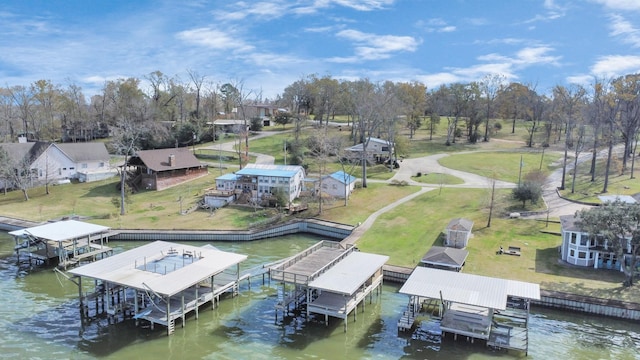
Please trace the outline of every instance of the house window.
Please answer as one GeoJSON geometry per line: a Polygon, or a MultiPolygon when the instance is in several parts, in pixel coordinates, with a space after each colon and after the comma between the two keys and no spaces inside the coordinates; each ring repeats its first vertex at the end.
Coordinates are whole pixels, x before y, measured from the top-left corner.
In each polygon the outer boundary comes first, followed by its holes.
{"type": "Polygon", "coordinates": [[[576,244],[577,234],[575,233],[571,233],[571,244],[576,244]]]}
{"type": "Polygon", "coordinates": [[[58,168],[58,175],[62,175],[62,169],[58,168]]]}
{"type": "Polygon", "coordinates": [[[581,246],[585,246],[588,245],[588,241],[589,239],[583,235],[582,237],[581,235],[580,244],[581,246]]]}
{"type": "Polygon", "coordinates": [[[573,250],[570,250],[570,257],[575,257],[575,250],[571,249],[573,250]]]}
{"type": "Polygon", "coordinates": [[[586,259],[586,252],[580,251],[578,254],[578,258],[582,259],[586,259]]]}
{"type": "Polygon", "coordinates": [[[590,252],[589,254],[589,258],[592,259],[594,259],[594,252],[590,252]]]}
{"type": "Polygon", "coordinates": [[[88,165],[87,163],[83,163],[82,165],[81,163],[81,168],[84,169],[85,169],[89,166],[88,165]]]}
{"type": "Polygon", "coordinates": [[[100,162],[99,165],[99,167],[104,167],[105,165],[105,163],[104,162],[100,162]]]}
{"type": "Polygon", "coordinates": [[[337,185],[335,184],[333,184],[332,186],[332,190],[333,188],[334,190],[337,189],[337,185]]]}

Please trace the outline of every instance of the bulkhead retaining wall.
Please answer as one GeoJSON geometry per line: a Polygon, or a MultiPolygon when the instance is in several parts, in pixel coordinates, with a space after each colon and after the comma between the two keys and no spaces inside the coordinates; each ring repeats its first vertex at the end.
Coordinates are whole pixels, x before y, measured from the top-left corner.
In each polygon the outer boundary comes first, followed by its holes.
{"type": "Polygon", "coordinates": [[[292,222],[271,227],[267,229],[255,230],[230,230],[226,231],[220,230],[131,230],[113,230],[113,234],[109,238],[113,240],[126,240],[149,241],[161,240],[166,241],[250,241],[300,233],[309,233],[337,240],[341,240],[353,232],[353,227],[346,225],[312,219],[292,222]]]}

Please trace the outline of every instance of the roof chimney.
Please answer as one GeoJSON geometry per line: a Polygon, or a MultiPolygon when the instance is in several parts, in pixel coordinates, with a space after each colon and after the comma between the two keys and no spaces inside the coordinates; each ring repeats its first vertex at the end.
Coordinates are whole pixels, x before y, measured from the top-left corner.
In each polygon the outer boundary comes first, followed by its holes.
{"type": "Polygon", "coordinates": [[[174,154],[170,154],[169,157],[169,166],[173,167],[174,165],[175,167],[175,156],[174,154]]]}

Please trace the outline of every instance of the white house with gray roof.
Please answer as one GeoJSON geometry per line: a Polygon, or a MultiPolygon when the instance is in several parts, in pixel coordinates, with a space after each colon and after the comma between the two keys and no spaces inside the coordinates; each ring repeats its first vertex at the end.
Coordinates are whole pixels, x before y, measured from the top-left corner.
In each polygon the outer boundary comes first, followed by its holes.
{"type": "Polygon", "coordinates": [[[52,184],[63,180],[76,179],[82,182],[99,180],[116,175],[115,170],[110,167],[109,162],[110,157],[103,143],[68,143],[29,142],[25,143],[4,143],[0,145],[16,168],[29,168],[31,180],[34,186],[47,183],[52,184]]]}

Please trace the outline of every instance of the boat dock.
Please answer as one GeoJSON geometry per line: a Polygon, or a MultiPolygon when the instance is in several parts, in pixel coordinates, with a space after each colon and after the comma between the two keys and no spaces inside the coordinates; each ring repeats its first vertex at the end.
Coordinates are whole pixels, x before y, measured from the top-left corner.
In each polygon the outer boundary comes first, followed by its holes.
{"type": "Polygon", "coordinates": [[[73,220],[64,220],[12,231],[8,233],[13,236],[16,244],[14,248],[19,262],[26,257],[28,264],[49,264],[55,261],[61,269],[77,265],[82,262],[93,261],[111,255],[113,250],[105,245],[109,238],[109,227],[73,220]]]}
{"type": "Polygon", "coordinates": [[[210,302],[213,309],[223,293],[230,292],[237,295],[240,276],[239,266],[248,256],[221,251],[210,247],[199,247],[160,241],[156,241],[95,262],[68,271],[79,290],[80,303],[84,313],[88,312],[87,302],[96,301],[96,313],[100,301],[105,312],[113,317],[119,314],[130,315],[138,322],[142,320],[150,322],[152,329],[156,324],[167,327],[167,334],[174,333],[176,320],[180,320],[184,328],[187,313],[194,312],[197,319],[200,306],[210,302]],[[87,294],[83,290],[82,278],[87,278],[93,281],[95,288],[87,294]]]}
{"type": "Polygon", "coordinates": [[[295,256],[271,269],[270,274],[272,280],[280,281],[283,285],[278,290],[278,301],[276,305],[276,321],[278,310],[286,314],[291,303],[295,304],[295,309],[304,304],[308,320],[310,314],[317,314],[324,315],[325,324],[328,325],[329,317],[344,319],[344,328],[346,332],[348,315],[353,312],[355,322],[357,315],[357,307],[361,304],[364,312],[365,300],[369,295],[370,301],[374,291],[379,291],[383,276],[382,267],[389,258],[385,256],[358,252],[353,246],[346,250],[336,243],[320,242],[295,256]]]}
{"type": "Polygon", "coordinates": [[[472,343],[475,339],[482,340],[490,347],[528,352],[528,331],[530,300],[540,300],[539,284],[474,275],[423,267],[416,267],[399,292],[410,296],[410,300],[404,315],[398,323],[398,331],[404,331],[412,329],[415,319],[427,303],[431,307],[434,301],[438,302],[442,317],[432,319],[439,322],[439,328],[443,337],[450,333],[455,341],[460,335],[472,343]]]}

